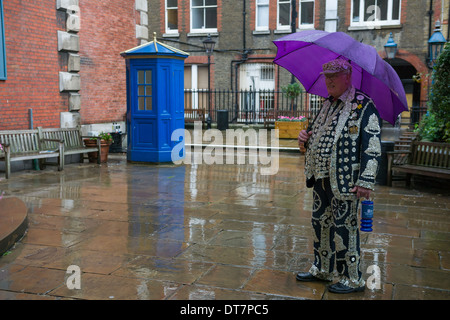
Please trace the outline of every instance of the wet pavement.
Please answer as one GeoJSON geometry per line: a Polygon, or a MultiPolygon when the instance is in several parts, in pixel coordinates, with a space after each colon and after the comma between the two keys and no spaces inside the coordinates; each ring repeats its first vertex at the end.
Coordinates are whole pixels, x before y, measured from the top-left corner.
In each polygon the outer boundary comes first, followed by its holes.
{"type": "MultiPolygon", "coordinates": [[[[0,178],[0,193],[4,192],[0,205],[8,199],[21,199],[28,209],[28,228],[25,235],[0,258],[0,299],[123,299],[188,300],[309,299],[317,300],[356,299],[394,300],[401,299],[450,299],[450,188],[447,184],[437,189],[420,185],[408,189],[399,181],[394,187],[376,186],[374,232],[361,234],[363,276],[378,285],[361,293],[342,295],[329,293],[324,283],[301,283],[295,280],[296,272],[308,270],[313,258],[313,243],[311,223],[312,193],[306,188],[303,172],[304,156],[299,153],[279,151],[279,171],[273,175],[261,175],[261,164],[163,164],[157,165],[129,163],[123,154],[110,154],[108,164],[68,163],[62,173],[50,166],[43,171],[21,171],[12,173],[11,179],[0,178]],[[81,273],[71,272],[74,265],[81,273]]],[[[295,147],[295,140],[282,143],[281,147],[295,147]]]]}

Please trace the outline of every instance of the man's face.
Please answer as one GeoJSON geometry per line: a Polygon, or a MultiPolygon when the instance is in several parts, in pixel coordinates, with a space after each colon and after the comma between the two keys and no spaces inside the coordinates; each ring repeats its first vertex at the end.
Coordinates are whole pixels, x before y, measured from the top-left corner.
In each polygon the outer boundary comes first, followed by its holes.
{"type": "Polygon", "coordinates": [[[325,81],[328,93],[330,95],[337,99],[338,98],[344,93],[351,84],[351,74],[342,72],[337,73],[325,74],[325,81]]]}

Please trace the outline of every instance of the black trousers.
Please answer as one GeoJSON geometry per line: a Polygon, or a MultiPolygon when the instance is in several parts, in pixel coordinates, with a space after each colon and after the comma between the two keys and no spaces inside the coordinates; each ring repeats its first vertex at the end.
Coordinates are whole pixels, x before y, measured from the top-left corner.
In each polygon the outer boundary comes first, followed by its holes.
{"type": "Polygon", "coordinates": [[[320,278],[329,280],[333,279],[335,266],[340,279],[339,281],[351,287],[359,287],[364,285],[364,281],[360,269],[360,239],[358,225],[358,210],[359,200],[355,198],[354,200],[338,200],[334,195],[331,188],[329,178],[315,180],[313,191],[313,201],[312,224],[314,231],[314,252],[315,260],[310,270],[311,273],[320,278]]]}

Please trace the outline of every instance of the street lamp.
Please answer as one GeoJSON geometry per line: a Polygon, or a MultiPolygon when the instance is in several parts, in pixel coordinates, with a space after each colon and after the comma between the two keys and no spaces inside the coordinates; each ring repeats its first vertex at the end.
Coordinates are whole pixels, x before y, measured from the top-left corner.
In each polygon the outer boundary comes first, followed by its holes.
{"type": "Polygon", "coordinates": [[[435,29],[433,34],[428,41],[429,55],[427,59],[427,63],[429,68],[432,69],[435,63],[443,49],[445,42],[446,44],[446,40],[445,38],[442,34],[440,29],[441,25],[439,20],[437,20],[435,25],[435,29]]]}
{"type": "Polygon", "coordinates": [[[398,44],[394,41],[392,32],[391,32],[387,42],[384,46],[385,51],[388,59],[391,60],[395,58],[397,51],[398,44]]]}
{"type": "Polygon", "coordinates": [[[208,99],[209,97],[208,105],[208,109],[207,128],[211,130],[211,121],[212,123],[211,114],[211,98],[210,77],[210,67],[211,61],[210,63],[210,58],[213,53],[215,44],[215,41],[212,40],[210,34],[208,34],[208,38],[203,41],[203,45],[205,50],[208,57],[208,99]]]}

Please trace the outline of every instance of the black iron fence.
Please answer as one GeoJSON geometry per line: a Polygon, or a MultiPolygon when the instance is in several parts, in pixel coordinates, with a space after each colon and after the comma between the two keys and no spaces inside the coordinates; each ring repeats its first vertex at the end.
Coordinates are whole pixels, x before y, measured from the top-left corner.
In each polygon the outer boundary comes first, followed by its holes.
{"type": "Polygon", "coordinates": [[[426,113],[428,109],[427,105],[427,101],[420,101],[420,103],[418,104],[413,105],[411,108],[411,120],[410,118],[411,124],[413,126],[418,123],[419,123],[422,118],[426,113]]]}
{"type": "MultiPolygon", "coordinates": [[[[216,89],[209,92],[207,89],[185,89],[184,102],[185,109],[204,109],[207,118],[210,112],[212,122],[217,122],[217,115],[218,111],[226,110],[228,114],[228,122],[251,124],[258,123],[264,123],[264,119],[273,114],[271,110],[290,111],[294,111],[292,114],[296,116],[302,115],[310,119],[314,118],[320,109],[323,101],[322,97],[303,92],[294,99],[288,98],[283,92],[275,90],[241,90],[237,91],[216,89]]],[[[413,105],[410,109],[409,119],[399,119],[402,124],[408,124],[413,127],[427,113],[427,101],[422,101],[413,105]]],[[[277,119],[269,118],[268,121],[272,122],[277,119]]]]}
{"type": "MultiPolygon", "coordinates": [[[[294,111],[294,115],[302,115],[308,118],[314,117],[319,110],[322,102],[322,98],[317,96],[306,93],[302,93],[294,99],[287,98],[281,91],[273,90],[241,90],[237,91],[216,89],[209,92],[207,89],[185,89],[184,101],[185,109],[204,109],[207,116],[210,112],[212,121],[217,123],[217,112],[224,110],[228,111],[228,121],[238,123],[264,123],[264,119],[268,114],[272,114],[271,110],[294,111]]],[[[269,120],[274,121],[274,119],[269,120]]]]}

